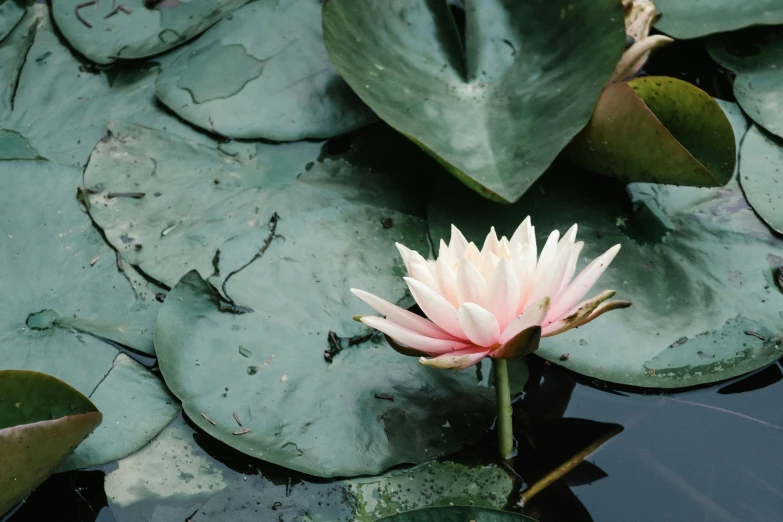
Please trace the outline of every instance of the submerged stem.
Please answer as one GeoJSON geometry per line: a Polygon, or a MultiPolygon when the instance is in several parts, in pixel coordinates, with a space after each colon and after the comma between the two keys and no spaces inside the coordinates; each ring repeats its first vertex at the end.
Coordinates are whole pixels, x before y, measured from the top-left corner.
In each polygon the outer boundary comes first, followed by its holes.
{"type": "Polygon", "coordinates": [[[514,446],[512,419],[512,412],[509,381],[507,363],[505,359],[493,359],[492,360],[494,372],[496,396],[497,416],[497,428],[499,439],[499,450],[500,456],[504,459],[510,458],[513,452],[514,446]]]}

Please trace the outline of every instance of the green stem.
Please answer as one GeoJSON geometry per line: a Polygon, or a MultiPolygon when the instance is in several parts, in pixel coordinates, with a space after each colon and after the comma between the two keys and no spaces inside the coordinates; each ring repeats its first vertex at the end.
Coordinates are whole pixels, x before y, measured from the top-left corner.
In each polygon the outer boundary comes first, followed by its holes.
{"type": "Polygon", "coordinates": [[[507,363],[505,359],[496,359],[492,358],[493,365],[496,395],[497,417],[497,428],[499,439],[499,448],[500,456],[504,459],[510,458],[514,448],[511,401],[507,363]]]}

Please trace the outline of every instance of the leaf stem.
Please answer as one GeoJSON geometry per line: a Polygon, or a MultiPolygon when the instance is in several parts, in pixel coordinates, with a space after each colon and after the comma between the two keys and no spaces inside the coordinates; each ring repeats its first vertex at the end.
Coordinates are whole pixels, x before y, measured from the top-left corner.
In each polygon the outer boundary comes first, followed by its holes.
{"type": "Polygon", "coordinates": [[[492,361],[494,372],[496,396],[497,418],[497,428],[499,439],[499,452],[501,457],[505,460],[511,458],[514,448],[514,444],[512,420],[512,412],[507,361],[504,359],[497,359],[493,358],[492,361]]]}

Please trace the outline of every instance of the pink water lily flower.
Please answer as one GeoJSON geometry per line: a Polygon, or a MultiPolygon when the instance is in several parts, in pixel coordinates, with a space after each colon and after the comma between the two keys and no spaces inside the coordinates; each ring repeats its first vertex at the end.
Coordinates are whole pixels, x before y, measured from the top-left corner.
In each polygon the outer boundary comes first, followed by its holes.
{"type": "Polygon", "coordinates": [[[474,365],[486,356],[502,359],[525,355],[520,339],[537,347],[538,338],[552,336],[583,325],[610,310],[631,306],[628,301],[607,301],[616,291],[607,290],[592,298],[582,301],[621,248],[619,243],[590,263],[574,278],[577,262],[584,243],[575,241],[577,225],[572,226],[561,239],[558,231],[552,231],[538,257],[534,229],[528,216],[510,238],[498,238],[493,226],[480,250],[452,224],[450,244],[441,240],[437,260],[430,260],[398,243],[397,247],[409,274],[405,279],[412,295],[427,318],[422,317],[365,291],[351,288],[353,293],[385,317],[365,316],[359,319],[365,324],[384,333],[409,353],[431,356],[419,358],[422,364],[445,369],[461,369],[474,365]]]}

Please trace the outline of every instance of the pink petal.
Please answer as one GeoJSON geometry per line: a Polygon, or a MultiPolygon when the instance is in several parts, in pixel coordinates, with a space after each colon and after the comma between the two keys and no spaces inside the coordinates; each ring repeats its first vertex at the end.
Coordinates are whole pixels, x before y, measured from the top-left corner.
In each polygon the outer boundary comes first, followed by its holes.
{"type": "Polygon", "coordinates": [[[517,314],[521,313],[524,305],[528,297],[534,286],[534,278],[535,274],[537,253],[535,248],[535,242],[520,245],[518,251],[514,253],[513,266],[516,275],[520,286],[520,298],[519,305],[516,311],[517,314]]]}
{"type": "Polygon", "coordinates": [[[391,303],[366,291],[351,288],[351,292],[389,320],[418,334],[433,338],[454,340],[455,338],[443,330],[431,321],[391,303]]]}
{"type": "Polygon", "coordinates": [[[457,227],[452,224],[451,227],[451,238],[449,243],[449,247],[456,257],[457,259],[461,259],[465,254],[465,252],[468,246],[468,242],[464,236],[457,227]]]}
{"type": "Polygon", "coordinates": [[[550,313],[550,317],[559,317],[575,306],[587,293],[594,285],[620,250],[621,245],[617,244],[608,250],[585,267],[577,277],[560,293],[554,301],[550,313]]]}
{"type": "Polygon", "coordinates": [[[416,252],[412,252],[409,258],[409,276],[420,281],[439,293],[441,291],[440,286],[433,272],[429,263],[421,255],[416,252]]]}
{"type": "Polygon", "coordinates": [[[440,241],[438,256],[438,260],[444,260],[447,264],[449,266],[453,268],[458,264],[459,260],[453,251],[448,247],[442,238],[440,241]]]}
{"type": "Polygon", "coordinates": [[[452,353],[441,355],[432,359],[428,359],[423,357],[419,359],[420,364],[440,369],[464,369],[474,365],[489,354],[489,350],[474,347],[465,349],[452,353]]]}
{"type": "Polygon", "coordinates": [[[492,252],[488,252],[483,255],[484,259],[484,263],[482,267],[481,272],[482,277],[487,284],[489,283],[493,276],[498,263],[499,263],[500,258],[492,252]]]}
{"type": "Polygon", "coordinates": [[[546,317],[551,302],[549,297],[544,297],[530,305],[527,306],[523,313],[514,318],[503,331],[500,337],[500,343],[504,344],[525,329],[535,325],[542,325],[546,317]]]}
{"type": "Polygon", "coordinates": [[[409,259],[412,251],[403,245],[399,243],[394,243],[397,248],[403,261],[407,271],[410,275],[410,270],[409,259]]]}
{"type": "Polygon", "coordinates": [[[442,294],[449,302],[455,306],[459,305],[456,288],[457,282],[457,274],[443,257],[439,257],[436,263],[436,276],[438,280],[442,294]]]}
{"type": "Polygon", "coordinates": [[[529,242],[531,238],[534,243],[535,241],[534,229],[532,229],[530,216],[527,216],[512,235],[509,241],[510,245],[516,249],[516,246],[525,244],[529,242]]]}
{"type": "Polygon", "coordinates": [[[483,264],[483,258],[481,254],[475,244],[471,242],[467,247],[465,251],[464,255],[460,262],[466,259],[473,263],[476,267],[480,269],[483,264]]]}
{"type": "Polygon", "coordinates": [[[439,339],[432,338],[418,334],[399,325],[387,319],[373,316],[362,317],[361,321],[365,324],[388,335],[397,342],[420,351],[433,355],[451,352],[462,349],[471,345],[459,341],[439,339]]]}
{"type": "Polygon", "coordinates": [[[501,330],[505,328],[514,317],[519,306],[520,290],[518,281],[509,261],[505,257],[500,260],[488,287],[487,309],[497,318],[501,330]]]}
{"type": "Polygon", "coordinates": [[[486,283],[481,273],[473,263],[467,259],[463,259],[457,272],[456,279],[456,293],[460,303],[471,302],[481,305],[485,303],[488,291],[486,283]]]}
{"type": "Polygon", "coordinates": [[[556,256],[558,248],[559,232],[558,230],[553,230],[550,234],[542,250],[537,263],[535,275],[535,281],[537,282],[547,270],[556,256]]]}
{"type": "Polygon", "coordinates": [[[547,265],[542,265],[540,261],[536,270],[535,283],[525,303],[533,303],[544,297],[554,298],[558,293],[571,256],[576,226],[573,226],[559,243],[554,256],[551,256],[547,265]]]}
{"type": "Polygon", "coordinates": [[[558,291],[558,294],[564,290],[570,282],[574,275],[579,256],[584,246],[584,242],[579,241],[573,245],[562,281],[558,291]]]}
{"type": "Polygon", "coordinates": [[[500,333],[500,329],[497,320],[493,314],[475,303],[468,302],[462,304],[458,311],[458,318],[467,339],[479,346],[489,347],[497,344],[500,333]]]}
{"type": "Polygon", "coordinates": [[[406,276],[405,280],[414,298],[422,310],[428,318],[441,328],[450,334],[460,339],[465,339],[465,335],[458,321],[456,307],[450,303],[444,297],[437,293],[429,287],[417,280],[406,276]]]}
{"type": "Polygon", "coordinates": [[[599,306],[602,303],[613,296],[616,292],[612,290],[607,290],[597,296],[583,302],[570,310],[563,316],[553,320],[552,311],[547,318],[548,323],[543,326],[542,331],[542,337],[546,337],[556,335],[577,327],[584,323],[587,319],[599,306]]]}

